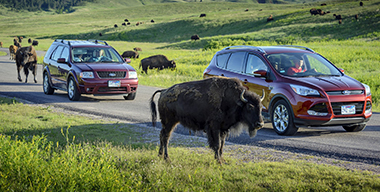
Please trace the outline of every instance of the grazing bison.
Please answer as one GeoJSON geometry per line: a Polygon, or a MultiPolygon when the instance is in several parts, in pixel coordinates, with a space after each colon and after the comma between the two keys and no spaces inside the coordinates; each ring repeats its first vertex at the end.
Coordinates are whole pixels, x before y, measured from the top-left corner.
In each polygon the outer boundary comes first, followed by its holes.
{"type": "Polygon", "coordinates": [[[32,42],[32,46],[38,46],[39,42],[37,40],[33,40],[32,42]]]}
{"type": "Polygon", "coordinates": [[[156,22],[152,19],[151,22],[152,23],[156,22]]]}
{"type": "Polygon", "coordinates": [[[342,18],[342,16],[340,15],[333,14],[333,16],[334,16],[336,20],[341,20],[342,18]]]}
{"type": "Polygon", "coordinates": [[[138,47],[133,48],[134,51],[142,51],[142,49],[138,47]]]}
{"type": "Polygon", "coordinates": [[[158,109],[161,121],[162,127],[160,134],[160,143],[159,156],[163,155],[165,159],[169,159],[168,152],[168,145],[171,134],[178,123],[180,123],[184,126],[193,131],[203,131],[207,133],[208,141],[210,147],[215,153],[215,158],[220,164],[224,161],[222,156],[225,139],[230,132],[234,135],[238,135],[244,130],[248,131],[250,137],[254,137],[258,129],[262,128],[264,124],[261,114],[262,106],[261,102],[264,96],[261,99],[257,94],[247,91],[238,79],[232,78],[215,77],[197,81],[187,82],[174,85],[170,88],[156,91],[152,96],[150,101],[152,120],[153,125],[155,126],[157,115],[154,97],[157,93],[161,92],[158,102],[158,109]]]}
{"type": "Polygon", "coordinates": [[[3,47],[3,42],[0,42],[0,47],[3,47]]]}
{"type": "Polygon", "coordinates": [[[192,36],[191,35],[191,40],[195,40],[194,41],[201,39],[200,38],[197,34],[192,36]]]}
{"type": "Polygon", "coordinates": [[[139,53],[136,51],[125,51],[122,55],[123,58],[135,58],[133,59],[139,58],[139,53]]]}
{"type": "Polygon", "coordinates": [[[360,2],[360,6],[363,6],[364,5],[363,2],[360,2]]]}
{"type": "Polygon", "coordinates": [[[142,67],[143,73],[144,71],[147,75],[147,70],[148,68],[151,69],[157,68],[161,70],[166,68],[170,68],[174,69],[176,68],[176,64],[174,60],[170,60],[170,62],[167,57],[163,55],[155,55],[147,58],[142,59],[140,64],[139,68],[142,67]]]}
{"type": "Polygon", "coordinates": [[[119,26],[116,24],[114,24],[114,27],[117,28],[119,26]]]}
{"type": "Polygon", "coordinates": [[[32,39],[30,37],[28,40],[29,45],[30,44],[32,43],[32,39]]]}
{"type": "Polygon", "coordinates": [[[272,21],[274,20],[272,15],[271,15],[267,18],[267,22],[272,21]]]}
{"type": "Polygon", "coordinates": [[[29,70],[32,71],[32,72],[34,76],[34,82],[37,83],[36,77],[37,67],[37,55],[35,50],[33,46],[30,46],[26,47],[22,47],[17,50],[16,55],[16,62],[18,74],[18,79],[21,83],[22,80],[20,75],[20,71],[23,67],[26,78],[25,79],[25,83],[27,83],[28,76],[29,72],[29,70]]]}
{"type": "Polygon", "coordinates": [[[16,54],[18,47],[14,45],[10,45],[9,49],[10,55],[10,60],[15,60],[16,58],[16,54]]]}
{"type": "Polygon", "coordinates": [[[202,13],[201,15],[200,13],[200,17],[206,17],[206,14],[202,13]]]}

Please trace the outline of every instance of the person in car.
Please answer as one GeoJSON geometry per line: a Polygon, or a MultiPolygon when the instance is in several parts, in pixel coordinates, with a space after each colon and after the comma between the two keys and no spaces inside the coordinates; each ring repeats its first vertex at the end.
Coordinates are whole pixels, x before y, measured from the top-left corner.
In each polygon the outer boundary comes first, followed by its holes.
{"type": "Polygon", "coordinates": [[[294,75],[296,73],[305,72],[306,70],[304,65],[304,61],[301,59],[296,57],[295,56],[292,60],[294,64],[294,66],[293,66],[289,68],[288,67],[287,74],[290,75],[294,75]]]}

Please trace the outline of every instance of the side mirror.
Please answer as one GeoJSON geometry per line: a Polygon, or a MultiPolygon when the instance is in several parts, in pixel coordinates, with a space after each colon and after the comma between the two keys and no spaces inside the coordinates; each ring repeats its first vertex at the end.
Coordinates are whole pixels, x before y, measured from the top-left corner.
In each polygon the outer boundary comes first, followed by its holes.
{"type": "Polygon", "coordinates": [[[128,65],[131,61],[131,59],[129,58],[125,58],[125,61],[128,65]]]}
{"type": "Polygon", "coordinates": [[[68,64],[67,63],[65,58],[64,58],[58,58],[57,62],[60,63],[68,64]]]}
{"type": "Polygon", "coordinates": [[[265,70],[259,70],[257,71],[256,71],[253,73],[255,77],[262,77],[266,78],[267,76],[267,71],[265,70]]]}

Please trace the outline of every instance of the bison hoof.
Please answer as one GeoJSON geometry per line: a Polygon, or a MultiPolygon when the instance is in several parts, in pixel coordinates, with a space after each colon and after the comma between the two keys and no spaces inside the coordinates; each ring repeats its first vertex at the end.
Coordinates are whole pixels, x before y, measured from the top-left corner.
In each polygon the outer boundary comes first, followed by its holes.
{"type": "Polygon", "coordinates": [[[21,82],[22,82],[22,79],[20,78],[17,79],[21,82]]]}
{"type": "Polygon", "coordinates": [[[35,83],[37,83],[37,80],[34,80],[35,83]]]}

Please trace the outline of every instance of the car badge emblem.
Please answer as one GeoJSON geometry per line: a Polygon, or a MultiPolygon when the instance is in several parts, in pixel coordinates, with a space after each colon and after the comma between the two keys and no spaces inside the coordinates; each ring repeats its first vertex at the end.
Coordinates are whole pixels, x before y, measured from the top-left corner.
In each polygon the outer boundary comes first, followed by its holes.
{"type": "Polygon", "coordinates": [[[109,76],[111,77],[115,77],[117,75],[114,73],[110,73],[109,76]]]}
{"type": "Polygon", "coordinates": [[[350,95],[351,93],[351,91],[347,90],[342,91],[342,94],[345,95],[350,95]]]}

